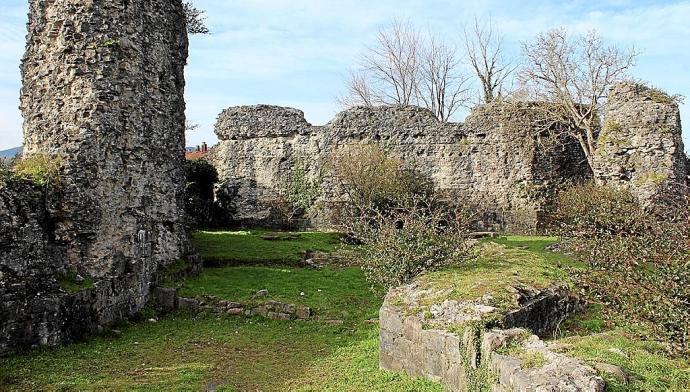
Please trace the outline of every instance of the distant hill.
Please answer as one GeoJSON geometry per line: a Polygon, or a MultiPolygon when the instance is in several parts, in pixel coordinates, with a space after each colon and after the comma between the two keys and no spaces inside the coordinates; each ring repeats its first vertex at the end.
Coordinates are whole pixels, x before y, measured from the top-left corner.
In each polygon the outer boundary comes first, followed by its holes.
{"type": "Polygon", "coordinates": [[[22,147],[16,147],[9,149],[0,151],[0,158],[11,158],[15,156],[20,153],[21,153],[22,149],[22,147]]]}

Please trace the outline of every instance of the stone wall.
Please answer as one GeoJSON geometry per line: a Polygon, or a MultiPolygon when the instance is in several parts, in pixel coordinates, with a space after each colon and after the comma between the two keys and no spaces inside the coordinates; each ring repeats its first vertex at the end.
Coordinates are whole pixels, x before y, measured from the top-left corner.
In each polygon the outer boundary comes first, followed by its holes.
{"type": "Polygon", "coordinates": [[[604,391],[604,382],[593,369],[576,360],[552,351],[534,332],[544,335],[551,334],[568,314],[581,309],[582,303],[570,293],[566,285],[555,285],[518,300],[522,305],[507,314],[490,305],[491,298],[465,301],[448,300],[432,306],[430,312],[414,311],[418,300],[428,292],[413,283],[390,290],[380,310],[380,367],[386,370],[402,372],[442,383],[449,391],[472,391],[481,390],[504,391],[604,391]],[[522,358],[538,356],[543,362],[535,366],[523,366],[522,358]],[[498,321],[502,329],[486,328],[485,316],[498,321]],[[513,347],[509,352],[503,349],[513,347]]]}
{"type": "MultiPolygon", "coordinates": [[[[327,175],[320,177],[330,154],[342,146],[359,143],[376,143],[394,156],[413,163],[416,169],[430,177],[438,188],[460,192],[474,202],[481,203],[487,212],[485,226],[497,221],[503,229],[532,230],[537,227],[550,200],[549,196],[565,179],[584,178],[589,175],[581,152],[568,142],[558,147],[540,148],[527,130],[505,126],[514,114],[505,110],[500,103],[476,108],[463,124],[442,124],[428,110],[415,107],[357,107],[340,113],[325,126],[310,126],[300,110],[265,105],[234,107],[220,113],[215,131],[221,141],[212,151],[210,159],[218,170],[222,182],[226,184],[222,191],[230,194],[232,218],[237,223],[264,224],[270,221],[270,200],[275,198],[296,166],[303,165],[308,175],[323,182],[322,205],[342,200],[343,196],[327,175]]],[[[328,212],[322,211],[311,224],[328,225],[328,212]]]]}
{"type": "Polygon", "coordinates": [[[599,136],[597,153],[595,157],[595,168],[597,180],[603,183],[628,188],[647,205],[662,194],[670,192],[670,196],[678,196],[686,193],[688,169],[683,145],[680,115],[677,103],[664,92],[635,83],[626,82],[614,85],[610,90],[603,127],[599,136]]]}
{"type": "Polygon", "coordinates": [[[58,343],[76,337],[78,329],[89,331],[132,314],[143,306],[160,267],[186,256],[190,251],[184,224],[184,175],[182,167],[184,156],[184,71],[188,46],[184,12],[180,0],[137,0],[118,2],[77,2],[70,0],[31,0],[26,51],[22,64],[21,108],[24,118],[24,152],[27,157],[39,154],[47,155],[60,164],[61,185],[41,198],[27,198],[9,188],[3,189],[3,207],[14,224],[3,228],[3,235],[15,237],[13,242],[3,241],[0,263],[2,293],[5,299],[0,330],[0,351],[22,346],[58,343]],[[59,275],[71,271],[95,283],[91,287],[73,295],[58,286],[59,275]]]}

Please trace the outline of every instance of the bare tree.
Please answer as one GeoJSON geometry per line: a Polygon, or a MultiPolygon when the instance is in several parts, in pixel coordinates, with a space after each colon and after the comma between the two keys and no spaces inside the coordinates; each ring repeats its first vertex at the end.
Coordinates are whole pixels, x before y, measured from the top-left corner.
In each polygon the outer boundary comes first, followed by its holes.
{"type": "Polygon", "coordinates": [[[540,122],[545,125],[541,130],[556,130],[578,140],[590,166],[594,170],[593,160],[600,123],[600,118],[609,88],[612,83],[625,77],[626,72],[632,67],[637,56],[636,49],[625,50],[606,45],[594,30],[583,36],[569,37],[565,29],[556,29],[538,35],[533,42],[522,44],[522,51],[525,58],[525,65],[519,76],[533,99],[551,103],[539,106],[542,110],[540,122]],[[559,127],[549,126],[558,121],[559,127]]]}
{"type": "Polygon", "coordinates": [[[409,105],[418,104],[430,109],[439,120],[446,121],[467,101],[466,97],[467,93],[466,83],[468,79],[462,72],[462,65],[456,50],[430,34],[427,40],[408,22],[394,21],[389,28],[380,30],[375,45],[368,48],[360,60],[360,69],[350,73],[346,96],[339,98],[340,104],[347,107],[358,105],[409,105]]]}
{"type": "Polygon", "coordinates": [[[488,103],[502,95],[506,81],[516,69],[504,56],[503,38],[494,28],[491,22],[482,23],[476,17],[472,28],[469,32],[466,28],[464,41],[467,59],[478,79],[481,85],[482,93],[482,103],[488,103]]]}
{"type": "Polygon", "coordinates": [[[461,70],[462,65],[455,48],[449,46],[431,34],[428,42],[423,49],[420,58],[420,65],[421,73],[418,84],[418,98],[439,120],[446,122],[462,106],[468,101],[468,92],[467,83],[469,79],[461,70]]]}
{"type": "Polygon", "coordinates": [[[374,106],[376,102],[370,87],[370,83],[368,82],[366,74],[362,71],[350,71],[350,73],[347,87],[347,91],[344,95],[337,98],[339,104],[345,108],[361,105],[366,106],[374,106]]]}
{"type": "Polygon", "coordinates": [[[197,123],[192,123],[188,121],[185,121],[185,130],[186,132],[193,131],[199,128],[199,124],[197,123]]]}
{"type": "Polygon", "coordinates": [[[187,32],[190,34],[199,34],[203,35],[210,34],[210,31],[207,26],[204,15],[205,11],[199,9],[194,6],[191,1],[185,1],[183,5],[186,18],[186,22],[187,32]]]}
{"type": "Polygon", "coordinates": [[[420,34],[410,23],[395,20],[388,29],[382,29],[378,32],[376,45],[368,48],[366,52],[361,59],[361,66],[366,78],[359,80],[368,84],[373,103],[377,104],[400,105],[409,105],[415,103],[415,94],[417,87],[417,80],[419,76],[419,58],[420,34]]]}

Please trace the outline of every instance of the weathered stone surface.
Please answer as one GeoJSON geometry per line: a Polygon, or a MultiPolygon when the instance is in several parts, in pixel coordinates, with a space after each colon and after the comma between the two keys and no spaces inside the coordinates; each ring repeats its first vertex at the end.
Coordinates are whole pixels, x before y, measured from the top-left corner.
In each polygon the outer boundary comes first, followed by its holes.
{"type": "Polygon", "coordinates": [[[535,335],[530,336],[526,330],[519,330],[506,331],[494,330],[484,334],[482,345],[482,356],[497,379],[494,390],[503,391],[561,391],[584,392],[602,392],[605,388],[605,383],[596,373],[593,369],[576,360],[561,354],[555,353],[547,349],[545,344],[535,335]],[[517,338],[523,340],[514,345],[512,350],[514,354],[503,355],[486,349],[499,347],[494,345],[498,339],[502,345],[517,338]],[[538,358],[539,362],[530,364],[520,358],[538,358]]]}
{"type": "Polygon", "coordinates": [[[597,144],[597,153],[595,157],[595,176],[598,181],[616,186],[628,188],[646,204],[650,204],[663,192],[668,196],[681,197],[686,191],[688,168],[682,138],[681,122],[678,104],[662,92],[633,82],[626,82],[613,85],[609,94],[604,123],[597,144]]]}
{"type": "Polygon", "coordinates": [[[187,37],[181,0],[145,0],[121,2],[77,2],[69,0],[31,0],[26,51],[21,67],[22,75],[21,109],[24,117],[24,154],[29,157],[36,154],[48,155],[59,163],[61,185],[38,198],[0,185],[2,223],[0,262],[0,295],[2,302],[0,325],[0,352],[28,346],[58,344],[98,330],[104,325],[126,318],[141,309],[148,299],[159,268],[183,257],[190,251],[184,226],[184,175],[182,169],[184,149],[184,68],[187,56],[187,37]],[[56,281],[67,271],[72,271],[95,284],[77,293],[62,291],[56,281]]]}
{"type": "Polygon", "coordinates": [[[458,190],[487,209],[482,226],[490,227],[495,222],[515,228],[519,225],[532,229],[536,226],[553,190],[566,179],[582,178],[589,175],[582,163],[584,157],[570,146],[541,150],[527,142],[527,131],[503,127],[507,115],[498,103],[474,109],[465,124],[442,124],[426,109],[414,107],[356,107],[340,113],[325,126],[312,126],[296,117],[302,113],[294,109],[262,105],[227,109],[219,116],[215,131],[221,142],[211,151],[210,158],[226,186],[221,190],[231,195],[234,221],[246,223],[270,223],[270,201],[276,196],[295,167],[301,166],[309,178],[323,180],[323,195],[319,204],[327,208],[319,214],[313,214],[311,225],[328,225],[328,205],[343,201],[343,192],[326,176],[320,177],[329,154],[340,147],[356,143],[377,143],[394,155],[410,162],[414,161],[418,169],[432,178],[439,189],[458,190]]]}
{"type": "Polygon", "coordinates": [[[155,287],[152,292],[152,298],[161,311],[170,312],[176,310],[178,306],[177,301],[177,290],[173,288],[155,287]]]}
{"type": "Polygon", "coordinates": [[[380,368],[388,370],[399,371],[441,382],[451,391],[466,391],[478,382],[490,382],[494,391],[603,391],[604,383],[592,369],[575,360],[549,350],[539,338],[524,329],[516,328],[504,330],[483,330],[483,320],[488,317],[509,329],[512,323],[534,328],[545,334],[555,330],[563,317],[579,307],[579,302],[575,300],[564,285],[554,285],[544,290],[525,290],[525,294],[517,300],[518,310],[507,312],[484,304],[492,299],[489,294],[477,300],[463,301],[447,300],[431,307],[431,311],[423,313],[410,311],[418,305],[421,298],[428,298],[429,292],[414,284],[391,289],[380,310],[380,368]],[[501,355],[496,351],[507,346],[512,339],[519,343],[510,345],[518,348],[526,356],[535,356],[542,360],[533,364],[523,363],[519,354],[501,355]],[[446,328],[451,326],[463,332],[449,332],[446,328]]]}

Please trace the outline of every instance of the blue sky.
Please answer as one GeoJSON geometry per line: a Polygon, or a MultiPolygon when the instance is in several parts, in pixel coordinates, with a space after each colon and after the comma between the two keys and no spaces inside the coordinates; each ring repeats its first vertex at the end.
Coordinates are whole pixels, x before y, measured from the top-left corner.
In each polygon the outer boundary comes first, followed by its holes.
{"type": "MultiPolygon", "coordinates": [[[[574,32],[583,32],[595,28],[609,42],[622,46],[634,45],[642,51],[634,75],[668,91],[690,97],[690,1],[629,1],[625,0],[595,1],[533,1],[525,0],[503,1],[381,0],[196,0],[197,7],[207,9],[207,21],[213,35],[191,38],[186,94],[188,119],[201,125],[200,129],[188,134],[188,146],[204,141],[214,143],[213,125],[219,112],[228,106],[262,103],[290,106],[302,109],[312,124],[324,124],[340,109],[334,98],[342,92],[348,69],[354,66],[363,47],[371,42],[377,30],[395,18],[408,18],[420,28],[434,30],[451,41],[460,42],[463,24],[471,22],[475,16],[492,19],[505,36],[506,45],[512,55],[519,56],[519,44],[541,31],[562,26],[574,32]]],[[[23,51],[27,6],[27,0],[2,0],[0,7],[0,149],[21,145],[21,117],[18,110],[20,85],[19,62],[23,51]]],[[[690,104],[690,99],[680,110],[685,124],[690,124],[690,104]]],[[[685,130],[686,145],[690,145],[690,125],[685,130]]],[[[462,112],[457,120],[465,118],[462,112]]]]}

